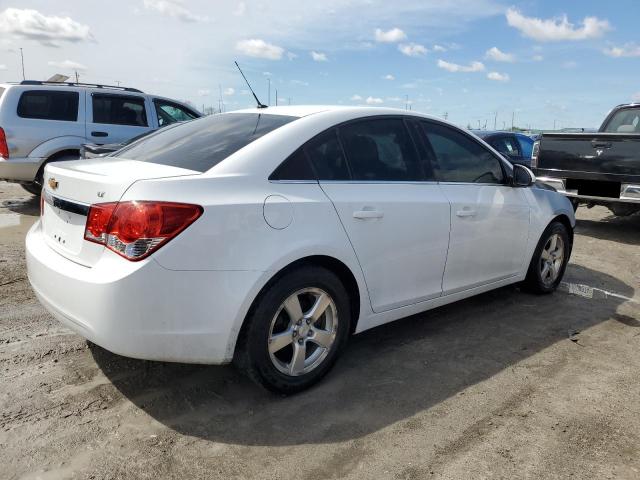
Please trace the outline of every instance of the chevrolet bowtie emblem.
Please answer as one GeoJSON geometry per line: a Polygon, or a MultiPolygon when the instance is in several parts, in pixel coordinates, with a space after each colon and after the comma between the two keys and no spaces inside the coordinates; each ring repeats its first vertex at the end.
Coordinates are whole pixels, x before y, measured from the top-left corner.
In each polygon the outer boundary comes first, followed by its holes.
{"type": "Polygon", "coordinates": [[[49,187],[53,190],[55,190],[58,188],[59,184],[59,183],[54,177],[50,177],[48,181],[48,183],[49,187]]]}

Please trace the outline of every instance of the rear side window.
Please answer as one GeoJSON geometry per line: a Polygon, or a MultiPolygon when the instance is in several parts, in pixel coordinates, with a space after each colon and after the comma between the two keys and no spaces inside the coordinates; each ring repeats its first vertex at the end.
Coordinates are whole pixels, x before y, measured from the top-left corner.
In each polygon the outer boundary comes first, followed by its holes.
{"type": "Polygon", "coordinates": [[[159,127],[161,127],[178,122],[187,121],[200,117],[198,115],[184,107],[174,103],[160,100],[154,100],[154,104],[156,112],[159,127]]]}
{"type": "Polygon", "coordinates": [[[22,118],[64,121],[77,121],[78,116],[79,92],[36,90],[23,92],[18,102],[17,115],[22,118]]]}
{"type": "Polygon", "coordinates": [[[423,179],[419,163],[414,146],[402,120],[398,118],[364,120],[348,124],[339,128],[339,133],[349,164],[353,180],[374,181],[418,181],[423,179]]]}
{"type": "Polygon", "coordinates": [[[307,156],[302,148],[300,148],[285,160],[273,173],[268,180],[316,180],[316,177],[307,156]]]}
{"type": "Polygon", "coordinates": [[[144,99],[136,96],[128,96],[92,94],[93,118],[93,123],[124,125],[146,127],[148,125],[144,99]]]}
{"type": "Polygon", "coordinates": [[[444,125],[428,122],[421,122],[429,143],[435,155],[436,161],[433,166],[436,179],[442,182],[487,183],[503,183],[504,176],[500,162],[490,151],[464,134],[444,125]]]}
{"type": "Polygon", "coordinates": [[[624,108],[617,111],[612,117],[605,127],[604,132],[611,133],[640,133],[640,108],[624,108]]]}
{"type": "Polygon", "coordinates": [[[117,152],[114,156],[140,161],[173,166],[203,172],[208,170],[229,156],[260,137],[294,120],[298,117],[279,115],[244,113],[230,113],[209,116],[160,131],[117,152]]]}
{"type": "Polygon", "coordinates": [[[509,136],[499,136],[495,138],[490,140],[489,142],[496,150],[505,155],[510,156],[519,156],[520,154],[518,145],[516,141],[513,137],[509,136]]]}
{"type": "Polygon", "coordinates": [[[531,158],[532,154],[534,141],[531,138],[522,136],[517,136],[518,141],[521,149],[522,155],[525,158],[531,158]]]}
{"type": "Polygon", "coordinates": [[[330,129],[314,138],[305,145],[305,149],[317,173],[319,180],[350,180],[350,173],[343,152],[337,138],[335,129],[330,129]]]}

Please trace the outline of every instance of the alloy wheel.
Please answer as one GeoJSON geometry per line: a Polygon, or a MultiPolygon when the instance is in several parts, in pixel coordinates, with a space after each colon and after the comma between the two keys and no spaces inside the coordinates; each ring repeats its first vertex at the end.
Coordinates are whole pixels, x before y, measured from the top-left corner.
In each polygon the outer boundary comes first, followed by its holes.
{"type": "Polygon", "coordinates": [[[271,322],[269,331],[268,346],[269,355],[273,364],[281,373],[291,376],[299,376],[310,372],[319,366],[328,355],[335,343],[338,321],[337,309],[334,301],[328,293],[318,288],[307,288],[296,291],[292,294],[281,304],[271,322]]]}
{"type": "Polygon", "coordinates": [[[564,254],[565,250],[564,246],[564,242],[562,238],[559,234],[553,234],[548,239],[541,253],[540,262],[539,266],[542,282],[546,285],[551,285],[556,281],[560,273],[564,260],[564,254]]]}

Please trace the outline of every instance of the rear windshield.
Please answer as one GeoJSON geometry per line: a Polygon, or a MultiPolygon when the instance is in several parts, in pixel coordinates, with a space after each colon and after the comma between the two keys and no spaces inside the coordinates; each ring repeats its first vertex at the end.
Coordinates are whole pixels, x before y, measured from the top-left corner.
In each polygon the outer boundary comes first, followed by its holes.
{"type": "Polygon", "coordinates": [[[37,90],[25,91],[20,97],[17,109],[18,117],[25,118],[46,120],[69,121],[77,121],[78,114],[79,98],[79,92],[37,90]]]}
{"type": "Polygon", "coordinates": [[[260,137],[296,119],[298,117],[280,115],[245,113],[229,113],[210,116],[184,123],[173,128],[162,131],[117,152],[114,156],[140,161],[173,166],[204,172],[208,170],[229,156],[260,137]]]}
{"type": "Polygon", "coordinates": [[[640,108],[625,108],[617,111],[608,122],[603,131],[607,133],[640,133],[640,108]]]}

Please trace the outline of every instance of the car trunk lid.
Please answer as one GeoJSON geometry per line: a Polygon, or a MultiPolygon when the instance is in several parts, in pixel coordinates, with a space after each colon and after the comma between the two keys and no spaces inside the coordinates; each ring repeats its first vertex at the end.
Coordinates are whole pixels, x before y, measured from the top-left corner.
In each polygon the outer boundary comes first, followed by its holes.
{"type": "Polygon", "coordinates": [[[101,159],[53,163],[47,166],[44,174],[42,225],[44,235],[51,248],[68,259],[85,266],[90,267],[96,263],[104,250],[104,246],[84,240],[84,234],[89,207],[93,204],[119,201],[130,186],[137,181],[142,180],[201,174],[198,172],[177,167],[131,160],[111,159],[101,159]]]}

